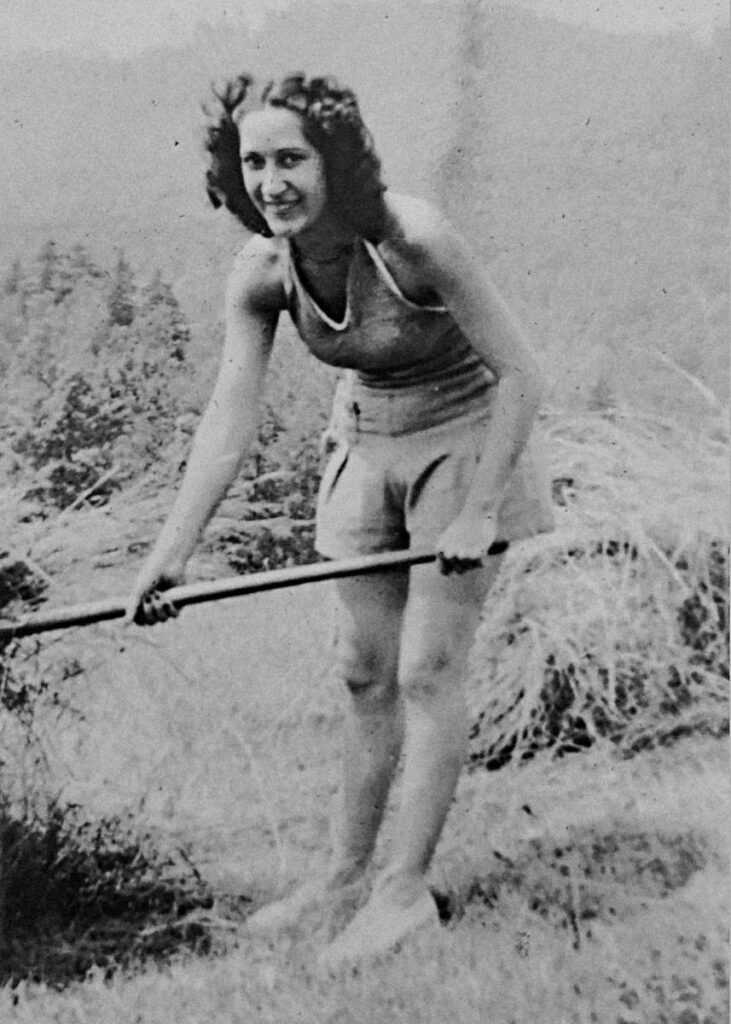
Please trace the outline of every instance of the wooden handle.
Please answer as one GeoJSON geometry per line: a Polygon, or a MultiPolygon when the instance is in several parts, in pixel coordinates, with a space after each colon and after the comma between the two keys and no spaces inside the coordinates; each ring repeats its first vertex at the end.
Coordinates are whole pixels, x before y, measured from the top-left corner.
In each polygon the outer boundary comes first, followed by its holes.
{"type": "MultiPolygon", "coordinates": [[[[330,561],[178,586],[165,591],[165,598],[178,607],[326,580],[366,574],[434,562],[437,556],[434,552],[422,550],[406,550],[375,554],[337,561],[330,561]]],[[[66,607],[26,616],[14,622],[0,622],[0,641],[12,639],[48,631],[113,620],[124,617],[127,598],[113,597],[89,603],[66,607]]],[[[497,555],[506,550],[509,543],[498,540],[489,550],[488,555],[497,555]]]]}

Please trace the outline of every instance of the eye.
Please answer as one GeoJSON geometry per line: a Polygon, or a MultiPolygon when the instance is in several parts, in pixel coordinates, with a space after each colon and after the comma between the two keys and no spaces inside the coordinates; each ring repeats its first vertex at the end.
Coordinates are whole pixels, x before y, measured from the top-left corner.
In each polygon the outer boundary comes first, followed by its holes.
{"type": "Polygon", "coordinates": [[[306,155],[295,151],[286,151],[279,154],[278,163],[285,169],[292,169],[307,159],[306,155]]]}
{"type": "Polygon", "coordinates": [[[242,159],[242,163],[248,170],[258,170],[262,168],[264,164],[264,160],[263,157],[255,153],[247,153],[242,159]]]}

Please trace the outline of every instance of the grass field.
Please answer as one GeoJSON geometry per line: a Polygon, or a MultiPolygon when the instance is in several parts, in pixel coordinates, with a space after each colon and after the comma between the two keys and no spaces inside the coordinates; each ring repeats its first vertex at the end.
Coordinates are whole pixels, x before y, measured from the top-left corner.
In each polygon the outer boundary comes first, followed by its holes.
{"type": "MultiPolygon", "coordinates": [[[[340,700],[330,669],[331,594],[326,584],[186,610],[179,620],[152,631],[103,626],[67,635],[44,648],[49,663],[80,661],[84,670],[65,680],[63,694],[80,715],[51,704],[34,722],[44,760],[26,764],[24,783],[38,798],[79,805],[91,822],[118,814],[148,835],[162,858],[193,871],[211,897],[181,914],[183,923],[198,940],[179,943],[180,952],[110,970],[110,962],[64,988],[24,982],[0,990],[1,1021],[97,1022],[405,1022],[527,1024],[532,1021],[709,1024],[727,1020],[727,761],[723,623],[714,626],[714,554],[726,528],[722,428],[694,437],[679,428],[604,415],[544,421],[553,478],[562,481],[558,530],[512,551],[476,642],[470,699],[476,719],[471,751],[474,770],[464,774],[431,872],[445,926],[407,941],[399,952],[380,962],[331,977],[317,969],[317,956],[333,924],[313,913],[297,928],[266,941],[247,935],[246,914],[313,871],[329,852],[331,815],[338,783],[340,700]],[[590,746],[577,749],[575,727],[551,732],[554,687],[545,688],[548,655],[554,681],[569,681],[574,703],[564,706],[563,722],[589,721],[590,746]],[[485,753],[513,731],[517,741],[500,771],[484,771],[485,753]],[[634,679],[633,701],[618,696],[628,678],[634,679]]],[[[125,553],[152,533],[166,501],[161,495],[135,505],[81,513],[69,522],[20,526],[46,564],[56,567],[54,603],[123,590],[133,570],[125,553]]],[[[192,569],[201,576],[226,570],[202,556],[192,569]]],[[[159,927],[150,919],[139,935],[159,927]]]]}

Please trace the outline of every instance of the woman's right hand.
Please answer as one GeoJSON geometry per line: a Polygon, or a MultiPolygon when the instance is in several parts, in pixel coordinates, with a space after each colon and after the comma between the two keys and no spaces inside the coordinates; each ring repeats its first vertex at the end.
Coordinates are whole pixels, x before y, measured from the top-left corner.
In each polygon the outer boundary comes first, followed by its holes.
{"type": "Polygon", "coordinates": [[[153,625],[175,617],[179,614],[180,609],[164,597],[166,591],[183,583],[185,577],[184,566],[166,567],[153,559],[149,559],[139,574],[126,604],[124,624],[153,625]]]}

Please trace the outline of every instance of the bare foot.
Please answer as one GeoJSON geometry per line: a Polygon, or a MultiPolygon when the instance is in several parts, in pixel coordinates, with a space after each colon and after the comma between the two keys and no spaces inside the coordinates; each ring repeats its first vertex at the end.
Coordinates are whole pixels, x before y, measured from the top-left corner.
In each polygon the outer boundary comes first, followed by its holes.
{"type": "Polygon", "coordinates": [[[436,904],[424,879],[391,877],[376,885],[369,900],[345,929],[325,951],[320,958],[320,965],[328,969],[334,969],[345,964],[387,953],[405,938],[424,927],[438,925],[439,917],[436,904]]]}
{"type": "Polygon", "coordinates": [[[264,906],[249,916],[246,921],[247,928],[254,933],[276,932],[281,929],[295,926],[304,914],[310,910],[319,907],[332,913],[349,904],[355,907],[363,881],[363,871],[350,868],[328,873],[309,880],[296,888],[288,895],[264,906]]]}

